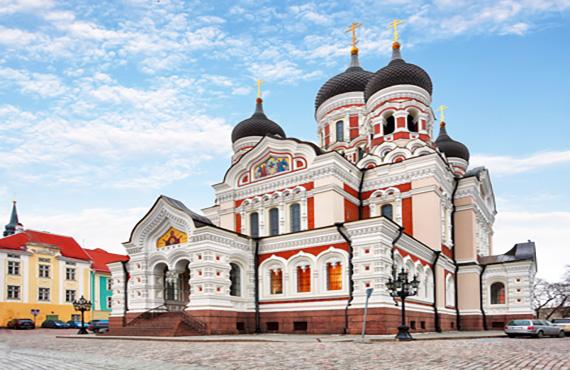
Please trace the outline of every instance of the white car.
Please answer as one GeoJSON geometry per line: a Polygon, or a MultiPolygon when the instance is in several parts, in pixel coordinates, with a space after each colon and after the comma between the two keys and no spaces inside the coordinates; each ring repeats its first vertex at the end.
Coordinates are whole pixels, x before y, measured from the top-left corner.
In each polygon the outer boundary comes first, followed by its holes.
{"type": "Polygon", "coordinates": [[[561,327],[556,326],[545,320],[512,320],[505,326],[505,332],[509,337],[522,336],[530,336],[538,338],[541,338],[545,336],[560,337],[564,337],[565,335],[561,327]]]}

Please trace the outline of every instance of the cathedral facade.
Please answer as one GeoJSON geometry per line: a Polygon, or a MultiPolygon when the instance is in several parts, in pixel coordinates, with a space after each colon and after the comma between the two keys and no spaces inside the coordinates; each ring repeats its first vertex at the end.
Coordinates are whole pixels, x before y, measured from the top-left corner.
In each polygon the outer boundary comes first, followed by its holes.
{"type": "Polygon", "coordinates": [[[281,126],[265,116],[262,99],[258,96],[254,115],[236,125],[232,133],[233,157],[222,181],[214,185],[215,203],[198,215],[180,201],[162,195],[135,227],[125,245],[130,261],[110,264],[113,291],[111,335],[174,335],[270,332],[287,333],[360,333],[367,288],[373,288],[368,311],[367,332],[373,334],[395,333],[400,322],[399,300],[391,297],[386,284],[396,271],[404,270],[419,280],[418,294],[406,300],[407,316],[412,332],[502,328],[509,319],[532,317],[531,296],[536,267],[535,247],[533,242],[518,243],[504,255],[493,255],[493,227],[497,209],[489,172],[485,167],[469,168],[469,148],[449,136],[442,116],[437,137],[433,134],[436,119],[431,107],[433,85],[430,77],[421,67],[404,61],[396,39],[390,63],[373,74],[359,65],[358,50],[353,43],[349,68],[328,80],[317,93],[315,108],[319,144],[288,137],[281,126]]]}

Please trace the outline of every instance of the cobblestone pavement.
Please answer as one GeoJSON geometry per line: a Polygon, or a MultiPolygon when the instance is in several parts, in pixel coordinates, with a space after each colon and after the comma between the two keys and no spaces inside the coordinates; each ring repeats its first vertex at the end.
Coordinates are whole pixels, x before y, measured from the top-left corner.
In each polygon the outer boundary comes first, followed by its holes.
{"type": "Polygon", "coordinates": [[[570,369],[570,338],[556,339],[518,339],[500,338],[418,341],[409,343],[383,342],[370,344],[327,342],[247,343],[186,343],[143,341],[67,339],[55,338],[55,334],[72,334],[67,331],[41,329],[32,331],[20,331],[0,330],[0,369],[122,369],[341,369],[570,369]]]}

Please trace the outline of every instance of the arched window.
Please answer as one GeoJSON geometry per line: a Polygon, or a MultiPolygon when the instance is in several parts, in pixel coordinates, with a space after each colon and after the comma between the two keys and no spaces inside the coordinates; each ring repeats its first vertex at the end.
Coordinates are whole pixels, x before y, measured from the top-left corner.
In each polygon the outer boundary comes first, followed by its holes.
{"type": "Polygon", "coordinates": [[[386,204],[381,207],[381,214],[382,216],[392,220],[393,218],[393,206],[390,204],[386,204]]]}
{"type": "Polygon", "coordinates": [[[395,130],[395,119],[393,115],[390,115],[386,120],[386,121],[383,126],[383,135],[387,135],[392,134],[395,130]]]}
{"type": "Polygon", "coordinates": [[[446,305],[449,306],[454,307],[455,305],[455,285],[453,277],[450,275],[447,276],[446,285],[446,305]]]}
{"type": "Polygon", "coordinates": [[[296,272],[297,276],[297,292],[302,293],[311,291],[311,270],[310,266],[304,265],[302,266],[297,266],[296,272]]]}
{"type": "Polygon", "coordinates": [[[270,236],[278,235],[279,233],[279,211],[277,208],[273,208],[269,210],[269,220],[270,232],[270,236]]]}
{"type": "Polygon", "coordinates": [[[358,147],[358,160],[360,160],[364,157],[365,153],[365,148],[363,147],[358,147]]]}
{"type": "Polygon", "coordinates": [[[327,270],[327,290],[342,290],[342,266],[340,262],[330,262],[326,264],[327,270]]]}
{"type": "Polygon", "coordinates": [[[414,117],[410,112],[407,117],[407,125],[408,131],[413,132],[418,132],[418,126],[417,119],[416,121],[414,117]]]}
{"type": "Polygon", "coordinates": [[[270,270],[270,293],[273,294],[282,294],[283,292],[283,281],[282,270],[280,269],[272,269],[274,270],[270,270]]]}
{"type": "Polygon", "coordinates": [[[491,304],[505,304],[505,288],[504,284],[500,282],[496,282],[491,285],[491,304]]]}
{"type": "Polygon", "coordinates": [[[343,121],[337,121],[336,124],[336,138],[337,142],[341,142],[344,141],[344,126],[343,121]]]}
{"type": "Polygon", "coordinates": [[[253,237],[259,237],[259,214],[256,212],[254,212],[250,214],[250,236],[253,237]]]}
{"type": "Polygon", "coordinates": [[[231,283],[230,288],[230,295],[233,296],[241,296],[241,271],[240,267],[236,264],[234,263],[230,263],[230,279],[231,283]]]}
{"type": "Polygon", "coordinates": [[[290,216],[291,228],[291,232],[297,232],[301,230],[300,204],[296,203],[290,206],[290,216]]]}

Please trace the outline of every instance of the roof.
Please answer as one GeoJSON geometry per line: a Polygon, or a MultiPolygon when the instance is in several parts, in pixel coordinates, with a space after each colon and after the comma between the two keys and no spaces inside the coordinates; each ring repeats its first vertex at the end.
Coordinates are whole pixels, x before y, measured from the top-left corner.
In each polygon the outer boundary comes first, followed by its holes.
{"type": "Polygon", "coordinates": [[[514,262],[523,261],[532,261],[536,263],[536,248],[535,243],[529,240],[528,242],[514,244],[516,245],[513,248],[504,254],[491,256],[480,257],[479,262],[483,265],[502,263],[514,262]]]}
{"type": "Polygon", "coordinates": [[[459,158],[463,159],[468,162],[470,158],[470,153],[466,145],[458,141],[452,139],[449,135],[446,130],[445,122],[442,121],[439,135],[435,142],[440,151],[445,154],[447,158],[459,158]]]}
{"type": "Polygon", "coordinates": [[[84,249],[87,254],[91,257],[92,265],[92,269],[98,272],[102,272],[111,273],[107,265],[114,262],[129,261],[129,256],[111,253],[99,248],[95,249],[84,249]]]}
{"type": "Polygon", "coordinates": [[[375,73],[362,69],[358,62],[358,55],[354,54],[352,57],[352,61],[350,67],[343,72],[329,79],[318,91],[315,101],[315,108],[316,110],[327,100],[333,97],[344,93],[353,92],[364,92],[366,86],[375,73]]]}
{"type": "Polygon", "coordinates": [[[414,85],[422,88],[432,95],[433,87],[431,79],[427,72],[419,66],[405,62],[400,55],[399,44],[395,43],[393,46],[393,54],[392,59],[387,66],[377,71],[374,76],[367,85],[365,91],[365,99],[366,101],[377,92],[388,87],[399,85],[414,85]]]}
{"type": "Polygon", "coordinates": [[[25,231],[0,239],[0,249],[24,250],[27,245],[31,243],[45,244],[59,248],[61,255],[65,257],[88,261],[90,260],[90,258],[79,244],[72,237],[31,230],[23,230],[25,231]]]}
{"type": "Polygon", "coordinates": [[[187,214],[192,218],[194,222],[196,227],[199,227],[209,225],[213,225],[212,221],[206,217],[196,213],[192,211],[188,208],[180,201],[169,197],[162,194],[158,199],[162,199],[170,205],[175,208],[187,214]]]}
{"type": "Polygon", "coordinates": [[[284,130],[275,122],[267,118],[263,110],[262,99],[258,98],[256,102],[256,109],[253,115],[249,118],[242,121],[235,126],[232,132],[231,138],[233,143],[242,138],[253,136],[277,135],[282,137],[286,137],[284,130]]]}

